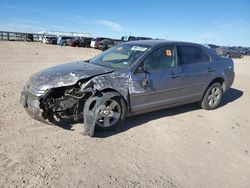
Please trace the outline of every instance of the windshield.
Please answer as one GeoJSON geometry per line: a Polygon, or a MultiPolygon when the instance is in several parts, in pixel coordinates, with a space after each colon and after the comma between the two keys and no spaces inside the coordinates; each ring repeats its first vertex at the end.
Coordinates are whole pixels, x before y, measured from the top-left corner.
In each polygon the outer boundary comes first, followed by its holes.
{"type": "Polygon", "coordinates": [[[123,45],[118,45],[111,48],[107,50],[95,57],[90,60],[89,59],[89,63],[107,67],[120,69],[125,68],[129,66],[150,47],[146,46],[139,45],[125,44],[121,44],[123,45]]]}

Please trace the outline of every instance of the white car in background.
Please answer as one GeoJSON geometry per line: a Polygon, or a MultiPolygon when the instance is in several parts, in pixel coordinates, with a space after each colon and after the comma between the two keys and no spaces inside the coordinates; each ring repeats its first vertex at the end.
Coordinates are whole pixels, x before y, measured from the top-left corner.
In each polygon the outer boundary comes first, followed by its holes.
{"type": "Polygon", "coordinates": [[[95,39],[94,37],[91,41],[90,47],[95,48],[95,39]]]}
{"type": "Polygon", "coordinates": [[[42,39],[42,42],[48,44],[49,42],[50,37],[46,36],[45,35],[42,39]]]}

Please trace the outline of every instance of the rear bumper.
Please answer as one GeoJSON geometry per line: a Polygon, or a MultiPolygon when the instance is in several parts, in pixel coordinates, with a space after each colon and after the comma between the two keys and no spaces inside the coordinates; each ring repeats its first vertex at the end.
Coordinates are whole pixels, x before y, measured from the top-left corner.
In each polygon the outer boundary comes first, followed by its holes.
{"type": "Polygon", "coordinates": [[[49,124],[49,122],[45,119],[43,118],[42,114],[43,112],[41,108],[40,107],[40,103],[38,98],[33,96],[29,96],[27,92],[23,91],[22,91],[20,99],[21,106],[22,105],[26,111],[32,118],[41,122],[49,124]]]}
{"type": "Polygon", "coordinates": [[[231,72],[229,77],[228,78],[226,82],[226,86],[225,91],[226,91],[231,88],[232,85],[234,81],[235,77],[235,73],[233,72],[231,72]]]}

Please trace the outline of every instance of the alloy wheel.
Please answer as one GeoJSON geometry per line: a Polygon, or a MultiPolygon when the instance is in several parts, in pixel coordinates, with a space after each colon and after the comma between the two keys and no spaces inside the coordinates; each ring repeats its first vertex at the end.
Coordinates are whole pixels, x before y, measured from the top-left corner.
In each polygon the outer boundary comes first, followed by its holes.
{"type": "Polygon", "coordinates": [[[110,127],[116,124],[119,120],[121,116],[121,108],[120,104],[116,101],[112,99],[110,99],[103,105],[99,107],[97,117],[96,124],[101,127],[110,127]]]}
{"type": "Polygon", "coordinates": [[[220,101],[221,97],[221,92],[219,88],[217,87],[213,87],[210,92],[208,96],[208,103],[210,107],[216,106],[220,101]]]}

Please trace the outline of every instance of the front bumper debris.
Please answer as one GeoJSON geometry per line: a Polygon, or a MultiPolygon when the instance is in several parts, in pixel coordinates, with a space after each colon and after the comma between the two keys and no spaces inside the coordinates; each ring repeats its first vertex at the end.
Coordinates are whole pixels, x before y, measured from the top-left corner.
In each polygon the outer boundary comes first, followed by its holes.
{"type": "Polygon", "coordinates": [[[26,111],[32,118],[41,122],[49,124],[49,122],[45,119],[43,118],[42,113],[43,112],[40,106],[39,98],[35,96],[30,95],[29,93],[24,90],[21,94],[20,101],[21,105],[25,108],[26,111]]]}

